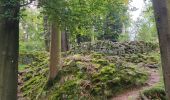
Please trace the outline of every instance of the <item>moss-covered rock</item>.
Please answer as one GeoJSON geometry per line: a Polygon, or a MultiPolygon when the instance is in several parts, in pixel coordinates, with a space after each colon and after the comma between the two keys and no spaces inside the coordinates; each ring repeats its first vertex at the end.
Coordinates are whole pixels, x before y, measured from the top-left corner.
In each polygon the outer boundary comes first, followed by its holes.
{"type": "Polygon", "coordinates": [[[35,62],[41,62],[48,58],[48,54],[49,56],[48,52],[42,52],[38,51],[36,52],[20,52],[19,57],[19,63],[21,64],[25,64],[23,65],[27,64],[27,65],[32,63],[35,62]]]}
{"type": "Polygon", "coordinates": [[[24,84],[21,89],[24,94],[25,97],[28,97],[33,100],[36,98],[39,99],[43,98],[47,98],[53,100],[61,100],[65,99],[78,100],[101,100],[106,99],[119,92],[122,90],[135,86],[138,86],[144,84],[144,83],[147,79],[147,74],[139,68],[130,66],[125,62],[121,64],[120,63],[118,68],[118,66],[117,61],[108,60],[106,56],[101,54],[97,54],[92,55],[80,56],[82,55],[70,56],[66,57],[63,61],[64,61],[63,65],[59,71],[53,86],[50,88],[46,88],[47,79],[48,73],[48,60],[46,60],[36,63],[36,62],[30,65],[26,70],[27,70],[27,74],[23,76],[24,82],[24,84]]]}
{"type": "Polygon", "coordinates": [[[164,88],[159,86],[154,86],[156,87],[153,87],[142,92],[142,95],[141,97],[143,100],[145,96],[147,98],[150,100],[167,100],[166,97],[165,89],[164,88]],[[144,96],[144,97],[143,97],[143,96],[144,96]]]}
{"type": "Polygon", "coordinates": [[[103,53],[109,55],[118,55],[131,54],[145,53],[152,52],[152,51],[157,49],[158,47],[158,43],[154,43],[141,41],[137,41],[125,42],[121,43],[119,42],[103,41],[97,41],[94,43],[88,42],[82,43],[79,45],[73,46],[70,51],[74,54],[89,54],[90,52],[94,52],[103,53]]]}

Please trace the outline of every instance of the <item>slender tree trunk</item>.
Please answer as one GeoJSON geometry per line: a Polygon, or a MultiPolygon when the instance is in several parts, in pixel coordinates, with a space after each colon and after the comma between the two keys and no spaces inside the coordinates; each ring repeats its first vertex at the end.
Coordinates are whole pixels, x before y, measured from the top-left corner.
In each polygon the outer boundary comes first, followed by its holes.
{"type": "Polygon", "coordinates": [[[63,31],[62,34],[61,39],[62,37],[62,51],[64,52],[69,50],[68,39],[66,31],[63,31]]]}
{"type": "Polygon", "coordinates": [[[91,37],[91,42],[94,43],[95,41],[95,27],[93,25],[91,37]]]}
{"type": "Polygon", "coordinates": [[[51,42],[50,57],[50,67],[49,65],[50,70],[49,81],[53,81],[55,78],[57,74],[57,72],[60,66],[61,52],[61,33],[60,28],[54,21],[52,24],[51,42]]]}
{"type": "Polygon", "coordinates": [[[153,0],[153,4],[155,12],[155,16],[157,27],[158,32],[159,40],[161,55],[163,71],[164,78],[165,88],[167,95],[167,100],[170,100],[170,0],[153,0]]]}
{"type": "Polygon", "coordinates": [[[7,17],[2,17],[1,15],[0,22],[0,100],[17,100],[17,81],[18,71],[17,73],[18,67],[17,69],[18,63],[18,58],[19,40],[19,19],[18,17],[19,13],[19,9],[18,2],[16,2],[11,5],[5,6],[3,6],[1,5],[5,5],[5,3],[9,3],[9,1],[7,0],[8,1],[3,0],[5,1],[0,1],[0,13],[3,14],[7,11],[8,11],[11,16],[11,18],[7,17]]]}
{"type": "Polygon", "coordinates": [[[122,34],[125,34],[126,32],[126,28],[124,22],[122,25],[122,34]]]}

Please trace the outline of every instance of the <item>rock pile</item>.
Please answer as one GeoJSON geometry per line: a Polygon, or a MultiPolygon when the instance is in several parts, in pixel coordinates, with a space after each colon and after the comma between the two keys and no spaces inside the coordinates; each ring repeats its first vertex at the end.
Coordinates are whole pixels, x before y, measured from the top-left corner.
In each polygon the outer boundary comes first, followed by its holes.
{"type": "Polygon", "coordinates": [[[158,48],[158,45],[156,43],[152,43],[140,41],[122,42],[124,43],[119,42],[103,41],[98,41],[94,43],[88,42],[82,43],[79,45],[72,47],[71,50],[72,53],[76,53],[93,52],[97,52],[106,54],[117,55],[130,54],[143,53],[150,52],[158,48]]]}

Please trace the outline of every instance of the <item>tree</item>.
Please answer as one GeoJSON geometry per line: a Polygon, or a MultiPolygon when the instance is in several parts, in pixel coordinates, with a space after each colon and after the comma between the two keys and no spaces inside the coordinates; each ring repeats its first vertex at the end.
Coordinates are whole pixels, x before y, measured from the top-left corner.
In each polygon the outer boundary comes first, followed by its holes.
{"type": "Polygon", "coordinates": [[[111,2],[107,4],[107,12],[105,17],[103,18],[105,19],[103,23],[103,34],[99,35],[98,38],[100,39],[113,41],[113,42],[118,40],[119,37],[122,32],[123,26],[124,23],[124,26],[128,26],[127,25],[129,21],[128,13],[127,9],[128,10],[127,4],[128,0],[120,0],[118,1],[114,0],[116,1],[111,1],[111,2]]]}
{"type": "MultiPolygon", "coordinates": [[[[49,1],[45,0],[40,0],[39,3],[40,6],[43,7],[43,13],[46,15],[48,15],[50,21],[56,23],[53,23],[52,35],[53,33],[57,28],[57,30],[56,34],[58,34],[58,36],[60,36],[59,34],[62,34],[59,32],[64,30],[63,29],[67,28],[67,32],[68,30],[74,38],[79,37],[79,35],[82,36],[85,34],[86,37],[90,37],[94,35],[90,34],[95,32],[93,32],[95,29],[96,23],[96,18],[100,18],[103,17],[103,19],[105,18],[108,12],[109,8],[110,7],[115,6],[112,8],[116,9],[117,6],[121,5],[123,0],[120,3],[120,0],[110,0],[106,1],[100,0],[59,0],[61,1],[53,0],[49,1]],[[57,24],[56,27],[56,29],[54,29],[55,24],[57,24]],[[107,5],[110,5],[108,8],[107,5]]],[[[50,80],[54,79],[54,76],[52,75],[57,75],[55,70],[57,70],[58,69],[52,67],[55,67],[57,65],[59,68],[60,64],[60,59],[52,56],[54,56],[60,57],[61,50],[61,41],[61,37],[58,37],[57,38],[57,42],[58,46],[56,48],[56,44],[51,42],[51,51],[50,55],[51,55],[50,62],[50,80]],[[52,50],[56,51],[56,56],[53,52],[52,50]],[[55,61],[57,62],[53,63],[51,61],[55,61]],[[60,42],[60,46],[59,44],[60,42]]]]}
{"type": "Polygon", "coordinates": [[[18,58],[19,40],[19,8],[20,8],[19,4],[19,0],[1,0],[0,3],[0,42],[0,100],[17,100],[17,78],[18,74],[17,70],[18,62],[18,58]]]}
{"type": "Polygon", "coordinates": [[[52,82],[55,78],[57,74],[57,72],[60,66],[61,52],[61,35],[60,26],[56,23],[58,22],[52,22],[52,26],[51,39],[50,55],[50,65],[49,67],[50,69],[49,82],[52,82]]]}
{"type": "Polygon", "coordinates": [[[40,51],[45,50],[49,51],[49,34],[50,36],[49,29],[49,25],[48,21],[46,26],[46,24],[43,24],[43,14],[40,14],[40,9],[33,8],[29,8],[29,6],[27,6],[22,8],[21,7],[21,12],[20,12],[22,16],[20,19],[20,37],[19,35],[20,42],[19,47],[20,45],[20,51],[40,51]]]}
{"type": "Polygon", "coordinates": [[[68,38],[68,34],[66,30],[65,29],[62,33],[61,37],[61,41],[62,45],[61,44],[62,48],[62,52],[68,51],[69,49],[69,43],[68,38]]]}
{"type": "Polygon", "coordinates": [[[170,0],[153,0],[153,5],[155,13],[155,17],[157,26],[159,41],[161,54],[162,63],[163,71],[164,80],[166,93],[168,94],[166,94],[167,96],[167,100],[170,100],[170,20],[169,22],[170,16],[170,0]]]}
{"type": "Polygon", "coordinates": [[[152,5],[152,2],[149,0],[145,0],[145,4],[144,8],[145,7],[141,15],[136,22],[136,23],[138,27],[136,27],[138,32],[137,37],[137,38],[140,42],[141,40],[144,41],[149,41],[154,42],[152,41],[156,42],[155,41],[157,42],[158,41],[157,34],[156,25],[155,21],[154,16],[152,5]]]}

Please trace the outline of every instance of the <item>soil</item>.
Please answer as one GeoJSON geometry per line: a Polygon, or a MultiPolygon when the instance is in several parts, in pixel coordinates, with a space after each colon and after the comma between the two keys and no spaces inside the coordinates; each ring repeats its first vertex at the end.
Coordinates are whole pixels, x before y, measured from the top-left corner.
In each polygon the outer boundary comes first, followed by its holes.
{"type": "Polygon", "coordinates": [[[158,70],[159,69],[155,69],[147,68],[148,71],[150,75],[148,81],[147,80],[146,85],[142,86],[144,87],[130,89],[125,91],[122,93],[110,99],[113,100],[140,100],[140,93],[141,91],[151,87],[156,84],[160,81],[160,76],[158,70]]]}

